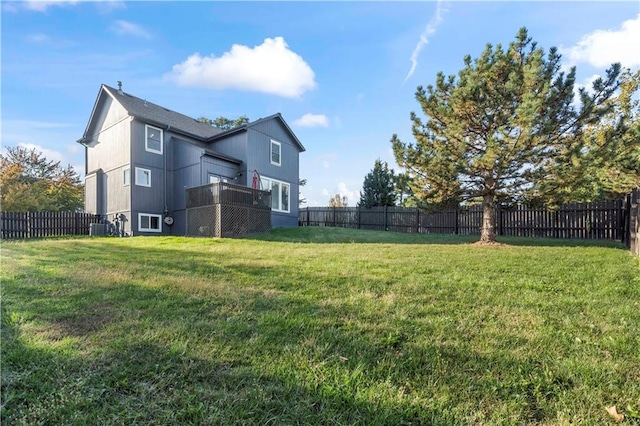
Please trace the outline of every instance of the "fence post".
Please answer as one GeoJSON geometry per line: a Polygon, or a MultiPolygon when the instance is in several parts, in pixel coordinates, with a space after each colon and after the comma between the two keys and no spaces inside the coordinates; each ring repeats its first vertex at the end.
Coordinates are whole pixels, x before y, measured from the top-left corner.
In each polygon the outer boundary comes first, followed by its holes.
{"type": "Polygon", "coordinates": [[[361,229],[361,206],[357,206],[357,229],[361,229]]]}
{"type": "Polygon", "coordinates": [[[504,235],[503,234],[503,223],[502,210],[500,204],[496,205],[496,211],[498,226],[497,234],[500,236],[504,235]]]}
{"type": "Polygon", "coordinates": [[[334,205],[333,210],[333,227],[336,227],[336,208],[334,205]]]}
{"type": "Polygon", "coordinates": [[[420,234],[420,211],[418,207],[416,207],[416,233],[420,234]]]}
{"type": "Polygon", "coordinates": [[[26,220],[26,236],[27,238],[31,238],[32,236],[32,225],[31,214],[30,212],[26,212],[25,218],[26,220]]]}
{"type": "Polygon", "coordinates": [[[387,213],[388,208],[385,204],[384,209],[384,231],[386,231],[388,230],[388,226],[387,213]]]}
{"type": "Polygon", "coordinates": [[[619,213],[619,225],[621,232],[621,242],[625,244],[626,248],[630,248],[630,240],[631,222],[630,218],[631,198],[631,194],[632,193],[628,194],[621,207],[619,213]]]}
{"type": "Polygon", "coordinates": [[[307,220],[307,227],[311,226],[310,225],[310,216],[309,207],[306,208],[307,220]]]}
{"type": "Polygon", "coordinates": [[[458,215],[459,213],[458,208],[455,208],[454,211],[455,217],[455,221],[454,234],[459,234],[459,219],[458,215]]]}

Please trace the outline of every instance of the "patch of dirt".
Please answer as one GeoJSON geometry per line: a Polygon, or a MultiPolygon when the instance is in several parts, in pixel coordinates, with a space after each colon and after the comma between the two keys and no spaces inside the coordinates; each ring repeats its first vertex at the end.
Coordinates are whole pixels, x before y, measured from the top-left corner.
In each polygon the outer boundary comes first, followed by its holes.
{"type": "Polygon", "coordinates": [[[478,241],[472,244],[475,246],[494,247],[511,247],[510,245],[502,243],[496,242],[494,242],[478,241]]]}
{"type": "Polygon", "coordinates": [[[96,305],[91,308],[91,313],[84,315],[72,317],[66,317],[60,318],[53,322],[50,332],[52,337],[60,339],[66,337],[83,337],[100,330],[111,321],[111,305],[96,305]]]}

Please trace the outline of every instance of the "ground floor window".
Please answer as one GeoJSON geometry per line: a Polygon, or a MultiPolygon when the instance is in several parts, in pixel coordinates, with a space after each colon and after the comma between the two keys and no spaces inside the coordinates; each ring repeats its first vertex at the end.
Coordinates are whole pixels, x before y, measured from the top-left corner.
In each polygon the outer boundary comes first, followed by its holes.
{"type": "Polygon", "coordinates": [[[275,211],[290,213],[290,184],[286,182],[276,180],[270,178],[262,177],[261,182],[262,190],[271,190],[272,204],[272,210],[275,211]]]}
{"type": "Polygon", "coordinates": [[[162,216],[153,214],[139,213],[138,216],[138,230],[141,232],[162,232],[162,216]]]}

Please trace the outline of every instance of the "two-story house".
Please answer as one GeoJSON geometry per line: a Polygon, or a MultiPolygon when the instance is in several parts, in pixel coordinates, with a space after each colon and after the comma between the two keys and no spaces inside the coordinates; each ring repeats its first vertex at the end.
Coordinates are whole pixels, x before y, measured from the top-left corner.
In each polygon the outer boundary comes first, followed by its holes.
{"type": "Polygon", "coordinates": [[[101,86],[83,137],[77,141],[85,147],[85,210],[111,219],[117,215],[124,220],[125,231],[134,235],[155,235],[159,234],[184,235],[186,223],[186,189],[218,181],[224,181],[251,187],[255,175],[259,176],[261,189],[271,190],[271,221],[273,227],[297,227],[298,212],[299,154],[306,150],[279,113],[226,131],[123,92],[120,83],[117,89],[105,85],[101,86]]]}

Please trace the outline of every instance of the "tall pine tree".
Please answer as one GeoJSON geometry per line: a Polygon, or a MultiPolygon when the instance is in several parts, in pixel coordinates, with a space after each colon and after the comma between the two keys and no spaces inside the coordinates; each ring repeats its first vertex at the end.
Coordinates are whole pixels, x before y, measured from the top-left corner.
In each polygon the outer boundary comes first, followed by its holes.
{"type": "Polygon", "coordinates": [[[395,190],[395,174],[393,169],[389,169],[387,162],[383,162],[379,159],[377,159],[371,172],[366,175],[364,180],[362,192],[360,194],[359,206],[367,208],[383,206],[394,206],[397,198],[395,190]]]}
{"type": "Polygon", "coordinates": [[[413,193],[420,201],[440,203],[455,199],[480,201],[484,207],[480,240],[486,243],[495,242],[495,205],[502,199],[516,200],[525,196],[532,186],[546,175],[552,164],[565,161],[567,153],[575,149],[586,126],[594,123],[613,109],[608,101],[618,87],[619,65],[615,64],[607,72],[605,78],[594,81],[592,91],[580,90],[578,106],[574,104],[575,67],[565,74],[561,69],[561,58],[554,47],[547,54],[530,38],[526,29],[522,28],[507,49],[489,44],[475,61],[468,54],[464,59],[464,68],[455,76],[445,77],[443,73],[438,73],[435,86],[418,87],[416,97],[426,117],[424,121],[415,113],[410,113],[415,143],[403,143],[394,134],[392,143],[397,163],[406,169],[411,179],[413,193]]]}

